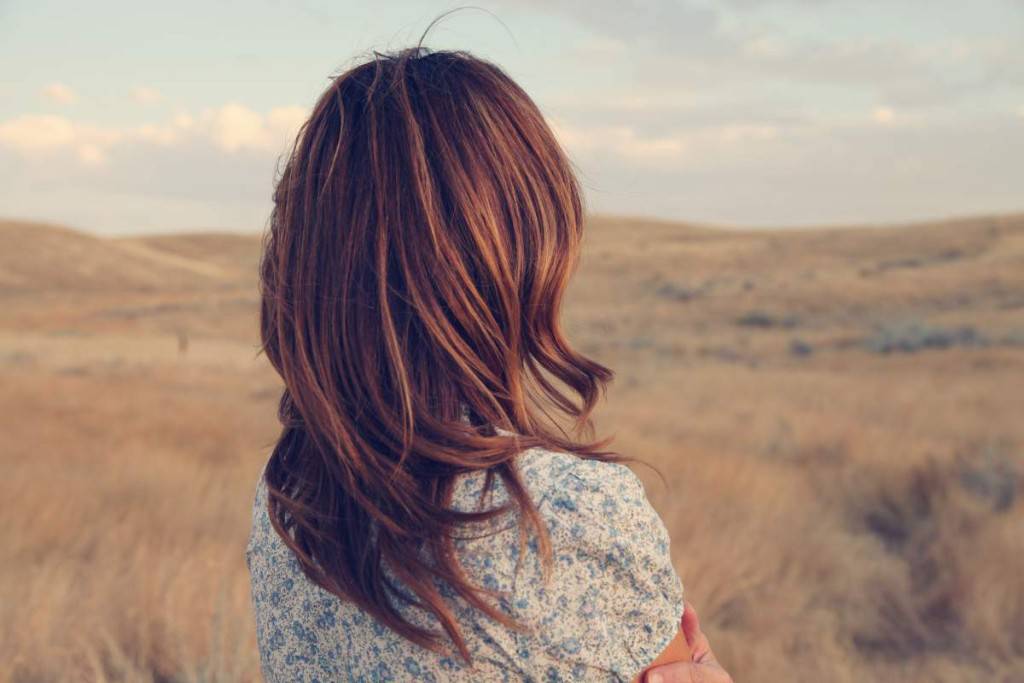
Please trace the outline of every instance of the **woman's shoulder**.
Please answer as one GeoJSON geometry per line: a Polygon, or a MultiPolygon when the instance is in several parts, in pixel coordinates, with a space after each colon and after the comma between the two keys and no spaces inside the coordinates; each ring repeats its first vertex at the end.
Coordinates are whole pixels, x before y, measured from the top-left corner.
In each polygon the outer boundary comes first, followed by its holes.
{"type": "Polygon", "coordinates": [[[660,516],[649,501],[642,481],[629,467],[618,462],[584,458],[575,455],[541,449],[526,458],[521,467],[521,474],[556,545],[565,545],[578,549],[582,545],[591,546],[594,552],[610,548],[627,548],[635,554],[644,554],[669,559],[669,534],[660,516]]]}
{"type": "MultiPolygon", "coordinates": [[[[626,465],[543,448],[533,448],[519,455],[516,464],[520,479],[535,506],[547,533],[561,588],[551,593],[581,591],[590,594],[596,586],[604,584],[605,600],[613,594],[625,596],[631,593],[622,586],[630,586],[637,590],[627,600],[656,594],[659,602],[667,600],[671,612],[681,608],[682,586],[672,564],[669,533],[661,517],[649,500],[641,479],[626,465]]],[[[463,489],[462,508],[484,509],[507,502],[507,491],[497,481],[493,492],[481,500],[480,482],[463,489]]],[[[530,544],[532,560],[526,568],[527,576],[514,579],[519,586],[545,586],[539,548],[535,538],[530,544]]],[[[508,530],[516,525],[505,523],[508,530]]]]}
{"type": "MultiPolygon", "coordinates": [[[[583,458],[574,454],[535,446],[517,455],[515,467],[524,488],[539,511],[551,515],[567,509],[568,502],[574,498],[581,499],[619,500],[635,504],[646,500],[643,486],[638,477],[627,467],[619,463],[583,458]]],[[[509,499],[507,490],[497,477],[490,491],[484,492],[485,472],[479,471],[462,477],[456,482],[452,498],[452,507],[459,510],[480,509],[504,504],[509,499]]]]}
{"type": "Polygon", "coordinates": [[[568,521],[578,524],[584,522],[586,517],[593,516],[600,526],[610,525],[612,529],[625,527],[630,520],[643,527],[646,532],[664,532],[664,526],[647,498],[644,486],[639,477],[628,467],[622,463],[582,457],[573,454],[540,448],[526,453],[519,464],[519,473],[545,521],[568,521]]]}
{"type": "Polygon", "coordinates": [[[643,484],[637,475],[623,464],[542,451],[524,463],[524,478],[533,481],[543,493],[537,507],[549,533],[554,572],[546,581],[539,560],[526,564],[525,573],[516,579],[515,602],[521,616],[540,627],[528,643],[571,672],[612,671],[618,680],[630,680],[659,655],[677,633],[683,609],[683,585],[672,563],[669,534],[661,518],[647,498],[643,484]]]}

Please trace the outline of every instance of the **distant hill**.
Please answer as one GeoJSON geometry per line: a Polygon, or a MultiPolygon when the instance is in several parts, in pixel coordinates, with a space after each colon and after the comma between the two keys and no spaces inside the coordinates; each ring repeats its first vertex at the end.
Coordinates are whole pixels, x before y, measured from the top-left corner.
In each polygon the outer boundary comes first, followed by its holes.
{"type": "Polygon", "coordinates": [[[206,287],[219,283],[252,278],[252,263],[258,253],[259,243],[257,236],[191,234],[121,238],[100,237],[65,227],[43,223],[0,220],[0,287],[10,290],[124,289],[133,290],[155,290],[206,287]]]}
{"type": "Polygon", "coordinates": [[[231,274],[238,275],[240,270],[251,276],[251,266],[258,263],[261,245],[259,234],[217,233],[180,233],[148,236],[121,237],[113,239],[122,246],[160,253],[167,257],[176,257],[184,260],[212,265],[221,270],[222,274],[231,274]]]}
{"type": "MultiPolygon", "coordinates": [[[[589,218],[587,239],[590,255],[656,245],[701,244],[701,261],[686,264],[696,272],[720,265],[717,255],[732,263],[757,245],[771,244],[781,257],[764,259],[761,248],[746,266],[755,270],[774,269],[807,255],[821,260],[874,261],[877,268],[905,267],[978,253],[998,239],[1003,254],[1024,252],[1024,213],[883,226],[863,226],[787,229],[736,229],[640,218],[596,215],[589,218]]],[[[15,290],[107,289],[114,288],[145,290],[202,288],[221,283],[240,284],[253,281],[261,247],[259,234],[207,233],[186,233],[139,236],[102,237],[53,224],[0,219],[0,287],[15,290]]],[[[671,258],[671,250],[653,255],[658,262],[671,258]]]]}

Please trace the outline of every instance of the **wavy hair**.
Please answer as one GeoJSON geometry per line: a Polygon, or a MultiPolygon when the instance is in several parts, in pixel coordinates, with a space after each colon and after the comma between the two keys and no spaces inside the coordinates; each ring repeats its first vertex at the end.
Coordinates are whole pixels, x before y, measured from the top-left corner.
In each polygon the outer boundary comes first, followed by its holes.
{"type": "Polygon", "coordinates": [[[353,602],[405,638],[427,648],[471,658],[441,585],[494,619],[515,629],[524,627],[495,604],[495,594],[471,582],[458,563],[453,536],[461,526],[517,511],[521,543],[534,532],[547,568],[551,553],[547,532],[516,470],[515,456],[524,449],[539,446],[602,460],[620,459],[594,438],[589,416],[613,372],[571,348],[559,325],[560,302],[579,255],[584,216],[581,192],[570,163],[535,103],[500,67],[462,51],[431,51],[418,47],[374,57],[334,78],[301,129],[279,177],[260,264],[262,350],[285,383],[278,411],[282,430],[265,470],[270,520],[309,578],[325,590],[353,602]],[[484,469],[487,489],[500,478],[510,495],[507,505],[477,512],[458,512],[448,507],[456,476],[484,469]],[[402,605],[414,605],[434,615],[442,630],[420,627],[403,616],[402,605]],[[571,429],[557,426],[571,417],[571,429]]]}

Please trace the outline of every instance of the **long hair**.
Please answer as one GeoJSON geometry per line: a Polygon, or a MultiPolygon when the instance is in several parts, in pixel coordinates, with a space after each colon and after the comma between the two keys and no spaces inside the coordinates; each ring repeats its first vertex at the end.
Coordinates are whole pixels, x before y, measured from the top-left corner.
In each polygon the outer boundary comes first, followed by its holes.
{"type": "Polygon", "coordinates": [[[581,192],[570,163],[534,102],[499,67],[465,52],[414,48],[374,57],[333,79],[302,128],[277,182],[260,268],[262,350],[285,382],[278,413],[283,428],[265,470],[271,523],[298,559],[306,576],[324,589],[355,604],[410,641],[439,652],[454,652],[471,661],[457,622],[439,587],[444,584],[474,607],[509,627],[523,627],[493,603],[495,594],[471,583],[456,557],[453,533],[463,525],[518,511],[520,542],[534,532],[547,568],[551,553],[546,529],[516,470],[515,455],[536,445],[601,460],[620,459],[594,439],[589,416],[613,372],[571,348],[559,326],[560,302],[578,258],[585,212],[581,192]],[[479,512],[457,512],[448,507],[456,476],[484,469],[488,489],[500,478],[510,495],[507,505],[479,512]],[[443,631],[416,626],[402,615],[403,603],[431,612],[443,631]],[[559,428],[558,414],[571,419],[571,429],[559,428]]]}

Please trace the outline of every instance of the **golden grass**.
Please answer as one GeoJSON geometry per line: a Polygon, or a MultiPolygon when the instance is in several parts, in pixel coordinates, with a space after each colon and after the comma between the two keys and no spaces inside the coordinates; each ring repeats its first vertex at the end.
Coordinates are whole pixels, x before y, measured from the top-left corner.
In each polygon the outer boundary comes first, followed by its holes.
{"type": "MultiPolygon", "coordinates": [[[[649,221],[596,217],[566,316],[577,344],[619,371],[608,401],[598,416],[599,431],[617,433],[617,449],[648,461],[665,474],[667,487],[648,469],[637,468],[672,534],[674,559],[718,653],[738,681],[1019,681],[1024,674],[1024,216],[872,230],[731,232],[649,221]],[[872,340],[894,334],[918,351],[881,353],[872,340]]],[[[50,227],[0,223],[0,416],[0,497],[0,681],[259,681],[244,555],[253,484],[274,437],[278,381],[256,350],[255,237],[185,235],[108,240],[50,227]]]]}

